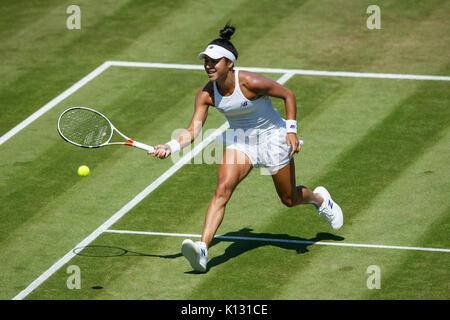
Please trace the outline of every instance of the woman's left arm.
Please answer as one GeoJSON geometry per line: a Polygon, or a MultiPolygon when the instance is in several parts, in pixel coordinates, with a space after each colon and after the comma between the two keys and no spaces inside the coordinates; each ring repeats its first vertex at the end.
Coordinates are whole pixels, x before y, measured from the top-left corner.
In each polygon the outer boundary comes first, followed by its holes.
{"type": "MultiPolygon", "coordinates": [[[[254,93],[256,97],[267,96],[283,99],[285,103],[286,115],[286,120],[296,120],[296,113],[297,109],[295,96],[291,90],[272,80],[257,74],[246,72],[244,78],[243,84],[245,88],[254,93]]],[[[288,133],[286,139],[288,146],[292,145],[292,149],[290,156],[300,151],[301,146],[298,138],[295,133],[288,133]]]]}

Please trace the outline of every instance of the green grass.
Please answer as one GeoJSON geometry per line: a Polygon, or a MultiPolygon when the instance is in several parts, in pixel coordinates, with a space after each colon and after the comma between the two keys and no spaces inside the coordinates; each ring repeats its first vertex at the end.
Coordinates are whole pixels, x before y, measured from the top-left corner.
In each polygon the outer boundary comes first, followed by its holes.
{"type": "MultiPolygon", "coordinates": [[[[197,55],[229,19],[239,27],[233,41],[239,52],[238,66],[393,73],[450,75],[447,15],[450,3],[441,1],[380,1],[382,30],[367,30],[365,10],[371,1],[278,1],[234,0],[225,2],[195,1],[118,1],[101,2],[1,1],[0,57],[9,62],[0,65],[0,136],[104,62],[118,60],[198,64],[197,55]],[[69,4],[79,4],[82,12],[82,30],[66,30],[66,8],[69,4]]],[[[422,247],[450,248],[449,227],[450,90],[448,81],[422,81],[302,76],[296,75],[285,84],[296,94],[304,149],[295,157],[297,183],[313,188],[324,184],[344,210],[345,225],[336,233],[309,207],[286,208],[280,203],[270,177],[255,169],[238,187],[228,205],[226,215],[218,233],[223,235],[422,247]]],[[[151,145],[168,141],[173,130],[186,127],[192,115],[195,94],[207,80],[202,71],[112,67],[0,146],[0,228],[1,258],[0,299],[11,299],[168,169],[174,163],[151,158],[140,150],[110,147],[93,151],[74,147],[62,141],[56,130],[56,118],[67,106],[86,105],[105,113],[121,131],[151,145]],[[76,169],[84,163],[92,169],[89,178],[77,177],[76,169]]],[[[27,299],[440,299],[448,299],[450,257],[447,253],[240,241],[215,241],[210,250],[209,273],[194,274],[180,252],[181,237],[103,234],[30,294],[27,299]],[[367,266],[379,265],[382,275],[380,291],[366,289],[367,266]],[[80,266],[82,283],[81,290],[67,290],[67,266],[80,266]]],[[[118,221],[111,229],[201,234],[204,216],[215,187],[218,164],[187,164],[118,221]]],[[[221,126],[226,119],[216,111],[210,110],[204,131],[221,126]]],[[[274,105],[284,116],[283,101],[274,100],[274,105]]],[[[276,80],[280,74],[265,74],[276,80]]]]}

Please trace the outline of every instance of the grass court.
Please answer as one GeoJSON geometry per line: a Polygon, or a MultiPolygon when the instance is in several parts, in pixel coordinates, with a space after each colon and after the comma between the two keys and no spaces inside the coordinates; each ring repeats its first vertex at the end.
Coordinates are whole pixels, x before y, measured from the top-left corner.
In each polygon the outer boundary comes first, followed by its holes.
{"type": "MultiPolygon", "coordinates": [[[[274,1],[265,0],[195,1],[41,1],[1,1],[0,36],[1,41],[0,126],[0,246],[0,299],[93,299],[180,300],[265,299],[269,300],[376,299],[449,300],[450,240],[450,165],[450,73],[448,17],[450,1],[379,0],[381,29],[370,30],[366,27],[368,0],[274,1]],[[214,245],[209,250],[209,272],[202,274],[195,273],[180,253],[183,238],[199,239],[205,214],[216,185],[218,164],[206,164],[202,159],[215,148],[214,141],[174,172],[174,161],[151,158],[141,150],[114,146],[92,150],[74,147],[60,139],[55,126],[60,112],[77,104],[103,112],[119,130],[137,140],[151,145],[168,142],[174,130],[186,127],[191,119],[195,95],[208,79],[197,56],[230,18],[237,29],[232,41],[239,52],[237,68],[258,68],[264,76],[281,81],[296,94],[303,148],[295,158],[297,183],[313,188],[323,184],[344,211],[344,227],[335,233],[311,206],[288,208],[281,204],[270,177],[256,169],[238,186],[228,205],[214,245]],[[81,29],[68,30],[66,7],[74,4],[81,8],[81,29]],[[71,267],[76,266],[80,270],[81,289],[68,289],[71,267]],[[380,289],[369,289],[370,265],[380,270],[380,289]],[[89,165],[91,172],[87,178],[77,176],[78,166],[89,165]],[[329,71],[338,73],[316,74],[291,70],[329,71]],[[22,122],[40,110],[34,121],[22,122]],[[379,77],[367,77],[367,73],[385,74],[379,77]],[[413,75],[407,79],[386,75],[413,75]],[[168,171],[172,175],[159,181],[168,171]]],[[[211,107],[203,133],[210,133],[224,125],[225,118],[211,107]]],[[[273,99],[274,105],[284,117],[283,101],[273,99]]]]}

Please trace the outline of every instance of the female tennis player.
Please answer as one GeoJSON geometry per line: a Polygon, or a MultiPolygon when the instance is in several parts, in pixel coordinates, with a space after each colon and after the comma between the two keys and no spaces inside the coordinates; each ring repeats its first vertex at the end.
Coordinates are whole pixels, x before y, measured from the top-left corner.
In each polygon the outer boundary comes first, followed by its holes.
{"type": "Polygon", "coordinates": [[[230,40],[236,29],[228,24],[220,31],[220,37],[209,43],[205,50],[199,54],[199,59],[204,59],[204,68],[209,78],[208,82],[198,93],[195,100],[195,109],[190,125],[174,139],[165,144],[156,145],[153,155],[159,158],[165,158],[192,143],[200,132],[206,120],[209,106],[215,107],[224,114],[230,125],[230,131],[235,133],[227,136],[226,148],[219,167],[217,187],[207,210],[201,241],[195,242],[189,239],[184,240],[181,247],[182,252],[195,270],[202,272],[207,270],[208,249],[218,228],[223,220],[226,205],[236,187],[249,173],[253,167],[266,167],[271,174],[277,192],[283,204],[290,207],[302,204],[311,204],[315,206],[320,216],[324,216],[333,229],[338,230],[343,224],[342,209],[333,200],[325,187],[318,187],[313,191],[303,186],[296,186],[295,169],[293,155],[300,151],[301,145],[297,136],[296,108],[296,98],[290,90],[274,81],[254,73],[236,70],[234,66],[238,53],[230,40]],[[284,120],[273,106],[270,97],[284,99],[287,120],[284,120]]]}

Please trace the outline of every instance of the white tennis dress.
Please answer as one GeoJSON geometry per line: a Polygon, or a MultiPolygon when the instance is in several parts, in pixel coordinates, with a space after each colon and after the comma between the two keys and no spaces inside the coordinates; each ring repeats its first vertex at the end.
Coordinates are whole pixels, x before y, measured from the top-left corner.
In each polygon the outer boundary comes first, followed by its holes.
{"type": "Polygon", "coordinates": [[[246,154],[254,167],[266,167],[271,174],[275,174],[280,169],[287,165],[292,157],[288,157],[292,149],[286,145],[286,125],[284,120],[273,106],[270,97],[264,96],[254,100],[250,100],[245,97],[240,88],[239,81],[239,71],[235,69],[235,87],[233,93],[229,96],[223,96],[219,93],[216,83],[213,81],[214,91],[214,104],[216,109],[225,115],[230,125],[230,129],[226,134],[225,140],[227,148],[236,149],[246,154]]]}

